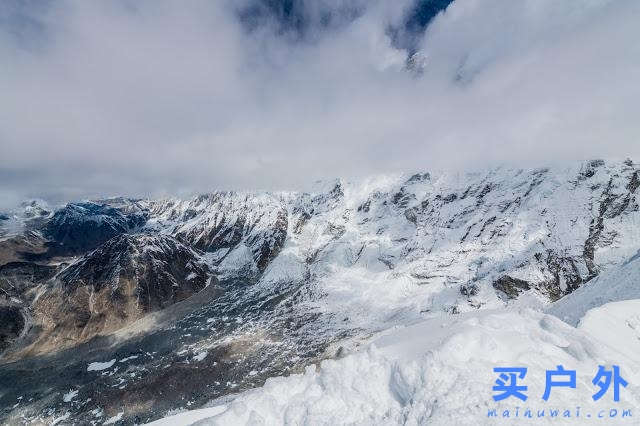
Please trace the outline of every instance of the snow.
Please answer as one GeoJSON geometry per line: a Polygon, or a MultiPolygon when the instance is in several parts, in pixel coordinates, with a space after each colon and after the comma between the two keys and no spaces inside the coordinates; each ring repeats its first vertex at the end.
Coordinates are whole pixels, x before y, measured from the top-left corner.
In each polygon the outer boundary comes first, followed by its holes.
{"type": "MultiPolygon", "coordinates": [[[[255,284],[247,286],[247,300],[275,297],[296,291],[295,310],[319,315],[320,319],[302,327],[309,336],[338,336],[346,329],[363,335],[379,336],[363,348],[358,340],[340,346],[361,348],[348,356],[309,367],[304,374],[268,379],[263,387],[239,394],[231,401],[218,401],[227,408],[202,420],[203,424],[434,424],[438,425],[495,424],[496,419],[486,419],[487,409],[517,406],[493,403],[491,387],[496,379],[493,367],[526,365],[530,398],[525,405],[533,409],[546,407],[541,398],[546,370],[562,365],[578,372],[578,390],[553,389],[553,406],[571,408],[581,406],[584,414],[611,407],[611,401],[592,402],[592,379],[599,365],[619,365],[630,384],[615,407],[638,409],[640,368],[638,307],[632,302],[606,303],[640,298],[640,210],[629,184],[639,171],[634,164],[590,162],[571,167],[528,170],[500,168],[478,173],[380,176],[358,182],[333,181],[320,184],[314,193],[210,195],[207,201],[180,202],[162,213],[164,218],[179,217],[194,209],[199,216],[173,223],[171,232],[206,237],[208,219],[218,227],[217,208],[210,212],[208,203],[246,210],[250,204],[252,217],[265,217],[232,248],[206,258],[225,276],[256,271],[256,247],[269,242],[268,233],[274,222],[273,212],[284,205],[288,214],[286,241],[255,284]],[[507,276],[527,281],[532,287],[516,300],[508,300],[493,289],[497,279],[507,276]],[[590,279],[586,284],[552,305],[548,301],[568,290],[570,283],[590,279]],[[592,261],[585,254],[588,239],[595,238],[592,261]],[[603,226],[597,239],[592,234],[599,219],[603,226]],[[473,293],[460,291],[466,285],[474,285],[473,293]]],[[[569,419],[536,419],[536,424],[576,424],[569,419]]]]}
{"type": "Polygon", "coordinates": [[[78,390],[70,390],[68,393],[64,394],[63,399],[64,402],[71,402],[78,394],[78,390]]]}
{"type": "Polygon", "coordinates": [[[620,267],[612,268],[603,272],[598,276],[580,287],[572,293],[566,296],[550,306],[548,312],[557,316],[572,325],[576,325],[578,321],[588,310],[610,302],[633,299],[640,299],[640,251],[623,263],[620,267]]]}
{"type": "Polygon", "coordinates": [[[286,220],[286,212],[279,196],[269,193],[227,192],[215,192],[215,193],[199,195],[190,200],[176,200],[172,199],[152,201],[149,205],[152,215],[145,227],[175,236],[180,240],[192,242],[205,251],[211,251],[207,257],[213,262],[217,262],[229,255],[233,258],[224,265],[229,273],[230,269],[250,267],[254,256],[259,256],[263,242],[272,240],[274,228],[279,221],[286,220]],[[232,234],[241,238],[236,247],[244,246],[240,252],[232,253],[231,247],[225,247],[225,243],[231,243],[229,237],[224,237],[226,227],[234,227],[232,234]],[[214,240],[218,243],[208,247],[214,240]],[[239,259],[247,254],[247,259],[239,259]]]}
{"type": "MultiPolygon", "coordinates": [[[[502,311],[482,311],[434,319],[384,333],[361,350],[338,360],[324,360],[319,367],[309,366],[303,374],[268,379],[263,387],[241,393],[213,416],[197,409],[192,413],[193,417],[171,418],[171,424],[191,424],[197,417],[202,425],[257,424],[356,424],[409,424],[468,425],[496,424],[496,419],[487,417],[488,411],[495,408],[500,414],[505,409],[526,411],[551,408],[575,410],[579,405],[582,417],[580,424],[590,424],[588,416],[611,408],[640,410],[640,352],[626,347],[626,336],[615,339],[602,340],[608,327],[617,326],[629,319],[628,315],[617,316],[609,324],[601,321],[613,312],[634,313],[637,325],[639,300],[622,307],[610,304],[588,314],[580,328],[576,329],[554,317],[531,309],[510,309],[502,311]],[[528,368],[526,378],[528,401],[492,402],[492,387],[496,378],[493,367],[523,366],[528,368]],[[599,365],[619,365],[623,376],[631,385],[622,389],[620,402],[612,403],[610,393],[595,403],[591,398],[594,392],[592,381],[599,365]],[[553,388],[549,402],[543,402],[545,370],[555,369],[558,364],[577,372],[577,389],[553,388]]],[[[574,411],[571,418],[536,418],[534,424],[577,424],[574,411]]],[[[636,333],[635,329],[629,326],[629,333],[636,333]]]]}
{"type": "Polygon", "coordinates": [[[33,218],[46,218],[52,216],[52,209],[44,200],[36,199],[25,201],[15,208],[8,212],[0,211],[0,213],[7,216],[7,220],[0,220],[0,241],[22,234],[27,228],[26,223],[33,218]]]}
{"type": "MultiPolygon", "coordinates": [[[[587,163],[572,167],[531,170],[500,168],[479,173],[433,173],[416,178],[403,174],[373,177],[359,182],[334,181],[321,183],[314,193],[215,193],[186,200],[149,201],[151,217],[145,228],[186,241],[207,252],[203,257],[221,278],[249,277],[242,302],[273,300],[295,294],[295,303],[279,303],[269,315],[289,315],[288,308],[304,315],[317,314],[319,319],[303,324],[299,333],[320,341],[354,333],[378,338],[356,353],[309,368],[303,375],[269,379],[264,387],[240,394],[224,408],[193,410],[174,422],[187,425],[195,416],[213,424],[321,424],[350,422],[356,424],[482,424],[492,403],[493,366],[527,365],[532,407],[540,406],[544,371],[561,364],[579,371],[579,390],[554,394],[555,405],[591,409],[591,380],[599,365],[619,364],[631,387],[624,389],[620,406],[638,408],[638,306],[627,299],[640,299],[640,210],[628,184],[639,171],[637,166],[614,163],[592,166],[587,163]],[[497,294],[492,285],[504,275],[528,281],[532,288],[513,301],[497,294]],[[550,306],[546,284],[565,291],[572,279],[583,280],[591,277],[591,269],[601,274],[550,306]],[[600,214],[602,233],[594,247],[593,266],[585,258],[585,245],[600,214]],[[263,271],[257,265],[264,248],[273,248],[286,225],[286,237],[263,271]],[[472,294],[460,290],[469,284],[476,288],[472,294]],[[546,311],[549,315],[523,307],[529,305],[546,311]]],[[[113,367],[115,360],[90,363],[86,371],[99,371],[113,367]]],[[[242,313],[223,317],[224,322],[243,321],[242,313]]],[[[208,353],[199,351],[192,360],[203,361],[208,353]]]]}
{"type": "Polygon", "coordinates": [[[593,268],[603,272],[620,265],[640,249],[640,215],[635,194],[630,193],[629,184],[639,171],[633,162],[590,162],[539,169],[498,168],[468,173],[441,172],[380,175],[356,181],[334,180],[319,182],[311,193],[214,192],[185,200],[154,200],[145,204],[151,213],[146,229],[187,241],[208,253],[203,256],[220,280],[239,277],[250,284],[246,299],[276,297],[296,290],[302,295],[293,308],[302,314],[319,313],[322,331],[335,336],[347,331],[377,332],[399,324],[404,325],[442,314],[501,308],[514,302],[499,297],[493,287],[497,279],[507,276],[527,281],[531,286],[527,296],[549,303],[549,285],[559,298],[571,280],[586,280],[591,274],[585,260],[585,242],[590,236],[592,220],[604,211],[602,233],[594,247],[593,268]],[[284,240],[264,270],[259,270],[257,262],[265,248],[278,246],[286,224],[284,240]],[[466,286],[473,286],[473,295],[460,292],[466,286]],[[610,205],[602,207],[604,200],[612,200],[610,205]]]}
{"type": "Polygon", "coordinates": [[[251,248],[243,243],[240,243],[238,246],[228,253],[218,266],[218,272],[220,277],[224,277],[233,276],[239,274],[245,277],[254,276],[257,272],[257,267],[254,261],[251,248]]]}
{"type": "Polygon", "coordinates": [[[597,308],[591,309],[579,322],[578,328],[596,337],[601,341],[610,346],[615,347],[623,354],[632,359],[637,359],[640,355],[640,300],[627,300],[619,302],[609,303],[597,308]]]}
{"type": "Polygon", "coordinates": [[[226,410],[226,406],[216,406],[214,407],[204,408],[196,410],[185,411],[181,413],[163,418],[147,424],[147,426],[164,426],[187,425],[192,424],[198,421],[218,414],[226,410]]]}
{"type": "Polygon", "coordinates": [[[208,352],[207,351],[203,351],[201,352],[200,352],[193,357],[193,360],[199,362],[205,359],[208,354],[208,352]]]}
{"type": "Polygon", "coordinates": [[[51,426],[54,426],[70,418],[70,413],[68,412],[63,415],[59,417],[54,419],[51,423],[51,426]]]}
{"type": "Polygon", "coordinates": [[[112,360],[105,362],[93,362],[88,365],[87,370],[88,371],[99,371],[111,368],[115,363],[117,359],[112,359],[112,360]]]}
{"type": "Polygon", "coordinates": [[[124,410],[116,415],[106,420],[103,424],[104,425],[114,424],[121,420],[124,414],[124,410]]]}
{"type": "MultiPolygon", "coordinates": [[[[527,281],[532,287],[528,295],[549,303],[544,286],[551,285],[554,291],[566,291],[568,281],[588,278],[590,273],[584,259],[585,243],[591,233],[589,225],[600,212],[604,198],[613,200],[604,217],[602,235],[594,248],[594,267],[602,272],[619,266],[640,248],[640,212],[636,207],[637,201],[627,188],[638,167],[617,163],[593,164],[585,163],[576,166],[529,170],[499,168],[477,173],[431,173],[430,177],[414,179],[408,175],[379,176],[358,182],[334,181],[320,184],[315,193],[281,195],[289,210],[289,228],[284,245],[252,290],[268,297],[282,294],[301,285],[305,296],[296,302],[296,310],[321,314],[324,329],[345,328],[375,332],[400,324],[410,324],[430,316],[484,309],[496,309],[512,303],[499,297],[493,287],[497,279],[507,276],[527,281]],[[461,286],[475,286],[474,295],[462,294],[461,286]]],[[[225,272],[243,268],[241,258],[251,262],[250,253],[238,253],[223,264],[225,272]]]]}

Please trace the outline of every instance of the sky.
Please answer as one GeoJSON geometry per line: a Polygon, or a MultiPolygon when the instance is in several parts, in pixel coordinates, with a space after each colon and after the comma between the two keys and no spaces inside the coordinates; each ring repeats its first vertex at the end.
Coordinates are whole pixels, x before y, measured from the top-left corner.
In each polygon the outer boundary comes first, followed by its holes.
{"type": "Polygon", "coordinates": [[[206,1],[126,0],[98,1],[0,0],[0,208],[33,196],[55,202],[113,195],[150,196],[224,190],[297,190],[318,179],[350,178],[381,173],[438,169],[475,170],[500,164],[531,166],[596,158],[639,158],[640,146],[640,2],[633,0],[232,0],[206,1]]]}

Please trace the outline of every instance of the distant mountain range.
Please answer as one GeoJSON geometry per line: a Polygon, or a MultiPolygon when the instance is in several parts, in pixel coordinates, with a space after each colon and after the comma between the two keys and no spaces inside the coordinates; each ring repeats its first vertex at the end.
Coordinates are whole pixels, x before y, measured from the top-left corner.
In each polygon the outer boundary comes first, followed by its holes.
{"type": "Polygon", "coordinates": [[[132,424],[154,419],[173,409],[202,405],[216,397],[261,385],[267,377],[287,373],[346,350],[339,347],[387,328],[431,318],[534,301],[543,307],[571,293],[588,294],[581,288],[626,267],[640,249],[640,166],[632,161],[610,162],[595,160],[564,167],[529,169],[500,168],[471,173],[426,173],[377,176],[357,182],[339,180],[318,183],[313,193],[214,192],[189,199],[148,200],[121,198],[75,202],[56,209],[35,201],[0,216],[0,421],[10,422],[19,417],[47,422],[68,413],[80,423],[103,420],[125,410],[121,421],[132,424]],[[77,397],[65,402],[62,394],[78,389],[77,397]],[[92,362],[109,367],[88,369],[92,362]]]}

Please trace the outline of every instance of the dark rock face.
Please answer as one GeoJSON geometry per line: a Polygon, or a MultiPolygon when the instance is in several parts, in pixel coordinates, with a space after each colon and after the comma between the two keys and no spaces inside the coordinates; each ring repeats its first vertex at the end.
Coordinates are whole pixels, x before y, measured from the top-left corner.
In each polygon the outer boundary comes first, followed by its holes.
{"type": "Polygon", "coordinates": [[[43,255],[47,250],[46,241],[39,232],[27,231],[21,235],[17,235],[4,239],[0,243],[0,266],[9,263],[17,261],[31,261],[43,255]]]}
{"type": "Polygon", "coordinates": [[[20,308],[16,306],[0,306],[0,354],[16,340],[21,334],[26,324],[26,322],[20,308]]]}
{"type": "Polygon", "coordinates": [[[473,283],[470,283],[465,285],[460,286],[460,293],[465,296],[470,297],[478,295],[479,289],[477,285],[473,283]]]}
{"type": "Polygon", "coordinates": [[[497,290],[503,293],[510,299],[514,299],[518,297],[520,293],[531,289],[530,284],[526,281],[519,279],[507,276],[503,276],[493,283],[493,287],[497,290]]]}
{"type": "Polygon", "coordinates": [[[632,176],[627,186],[628,191],[632,194],[636,192],[636,191],[640,185],[640,174],[636,171],[635,171],[632,176]]]}
{"type": "Polygon", "coordinates": [[[407,50],[411,56],[418,50],[420,38],[433,18],[446,8],[454,0],[418,0],[411,3],[411,7],[407,8],[407,11],[400,25],[392,26],[387,30],[391,38],[393,45],[399,48],[407,50]]]}
{"type": "Polygon", "coordinates": [[[63,271],[58,277],[65,291],[72,292],[83,286],[90,286],[93,292],[100,292],[108,286],[114,301],[120,298],[120,282],[132,281],[135,285],[135,295],[143,312],[148,312],[159,309],[184,299],[204,288],[209,280],[209,268],[199,260],[198,253],[169,236],[131,235],[125,234],[113,238],[97,249],[63,271]]]}
{"type": "Polygon", "coordinates": [[[406,184],[418,183],[419,182],[427,181],[431,179],[430,173],[417,173],[413,175],[406,181],[406,184]]]}
{"type": "Polygon", "coordinates": [[[173,238],[166,236],[135,235],[123,234],[113,238],[61,272],[48,284],[49,288],[33,305],[34,314],[42,330],[29,351],[35,353],[72,346],[100,334],[113,332],[133,322],[148,313],[163,309],[185,299],[206,287],[211,278],[209,269],[200,259],[198,253],[173,238]]]}
{"type": "Polygon", "coordinates": [[[28,293],[39,284],[44,282],[53,276],[57,269],[55,266],[44,265],[28,262],[12,262],[4,265],[0,266],[0,301],[4,298],[8,300],[12,298],[24,301],[30,300],[34,295],[28,293]]]}
{"type": "Polygon", "coordinates": [[[143,225],[148,218],[148,213],[133,202],[124,205],[118,204],[112,205],[101,202],[81,202],[79,203],[71,203],[56,212],[46,225],[44,231],[45,235],[54,241],[55,252],[67,254],[81,253],[93,249],[113,237],[133,230],[143,225]]]}
{"type": "Polygon", "coordinates": [[[270,261],[278,254],[286,239],[288,230],[288,212],[277,198],[269,196],[256,196],[231,192],[221,192],[199,196],[185,205],[175,205],[164,207],[159,213],[154,208],[154,212],[164,218],[179,222],[172,233],[177,239],[197,249],[208,252],[226,250],[227,254],[242,244],[249,248],[253,256],[253,260],[260,271],[264,270],[270,261]]]}
{"type": "Polygon", "coordinates": [[[584,180],[588,179],[592,177],[596,174],[598,168],[603,167],[606,163],[602,160],[591,160],[586,163],[583,167],[578,176],[578,180],[584,180]]]}
{"type": "Polygon", "coordinates": [[[277,254],[284,243],[287,233],[287,218],[286,211],[280,211],[270,227],[258,232],[253,231],[256,225],[251,218],[243,214],[226,217],[222,212],[220,216],[220,221],[215,224],[209,221],[203,221],[199,225],[179,231],[175,236],[182,241],[192,242],[193,246],[204,251],[214,252],[221,249],[232,250],[241,243],[245,243],[252,251],[255,262],[259,269],[264,269],[267,265],[277,254]]]}
{"type": "Polygon", "coordinates": [[[254,250],[254,258],[259,269],[259,270],[263,271],[273,259],[277,256],[284,244],[287,236],[288,220],[286,211],[279,211],[271,232],[265,235],[249,238],[248,241],[251,245],[257,247],[257,250],[254,250]]]}
{"type": "Polygon", "coordinates": [[[411,194],[407,193],[404,189],[405,188],[401,188],[401,190],[394,194],[392,199],[392,203],[400,208],[406,208],[409,203],[416,198],[411,194]]]}

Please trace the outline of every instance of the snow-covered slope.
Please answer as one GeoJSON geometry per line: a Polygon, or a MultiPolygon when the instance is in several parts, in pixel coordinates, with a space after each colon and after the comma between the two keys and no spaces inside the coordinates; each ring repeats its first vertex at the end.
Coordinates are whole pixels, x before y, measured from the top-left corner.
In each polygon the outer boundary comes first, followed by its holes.
{"type": "Polygon", "coordinates": [[[633,299],[640,299],[640,251],[619,266],[608,270],[550,306],[547,312],[557,316],[570,324],[576,325],[581,317],[590,309],[612,302],[633,299]]]}
{"type": "Polygon", "coordinates": [[[318,313],[327,327],[378,330],[397,323],[408,323],[432,314],[465,312],[480,308],[497,308],[526,292],[544,302],[556,300],[613,266],[620,264],[640,248],[639,208],[636,191],[640,184],[639,167],[630,160],[618,162],[595,160],[571,166],[528,170],[501,168],[475,173],[432,173],[380,176],[357,182],[336,181],[320,183],[312,193],[215,193],[188,200],[162,200],[137,203],[149,212],[146,231],[165,233],[203,250],[220,277],[235,277],[253,286],[247,289],[246,299],[274,299],[293,294],[300,311],[318,313]]]}
{"type": "Polygon", "coordinates": [[[378,177],[354,184],[336,180],[313,194],[279,194],[289,214],[287,238],[279,252],[244,297],[253,298],[295,294],[295,311],[318,313],[309,332],[330,334],[346,329],[370,333],[396,326],[417,323],[375,340],[375,346],[339,360],[324,361],[320,370],[310,367],[304,375],[268,380],[265,386],[228,401],[213,401],[226,410],[198,424],[494,424],[496,419],[487,418],[488,410],[514,409],[522,404],[497,404],[492,401],[493,367],[527,365],[531,409],[569,409],[573,418],[534,419],[536,424],[576,424],[576,406],[582,407],[583,417],[611,408],[611,401],[592,403],[592,379],[599,365],[621,365],[630,386],[623,391],[623,400],[613,407],[639,410],[639,358],[627,343],[636,329],[628,325],[637,303],[623,308],[607,305],[589,313],[578,330],[550,315],[507,307],[511,305],[542,305],[565,296],[549,310],[575,324],[590,308],[611,300],[635,297],[634,288],[640,244],[639,210],[637,201],[638,169],[632,162],[608,163],[592,161],[573,168],[530,170],[497,169],[475,175],[426,174],[378,177]],[[561,365],[578,371],[578,390],[558,391],[552,406],[541,400],[545,370],[561,365]],[[627,333],[606,333],[613,327],[624,328],[627,333]],[[490,310],[506,306],[508,311],[490,310]],[[616,291],[614,282],[623,282],[616,291]]]}
{"type": "MultiPolygon", "coordinates": [[[[149,208],[152,216],[145,227],[164,233],[170,233],[180,240],[197,248],[211,253],[212,259],[219,262],[224,259],[238,259],[242,265],[232,262],[228,265],[232,270],[235,265],[240,271],[248,263],[250,272],[256,273],[263,270],[279,251],[286,237],[287,225],[287,211],[280,198],[270,194],[259,194],[223,192],[198,196],[191,200],[163,200],[149,202],[149,208]]],[[[245,275],[245,279],[253,278],[245,275]]]]}
{"type": "Polygon", "coordinates": [[[313,194],[280,194],[289,213],[287,237],[281,249],[251,291],[274,297],[286,292],[295,292],[300,309],[321,314],[329,326],[346,326],[369,330],[383,329],[394,324],[415,321],[426,316],[470,311],[479,308],[496,308],[525,292],[546,302],[560,298],[608,268],[622,263],[640,248],[640,215],[636,191],[640,182],[638,166],[631,162],[611,163],[592,161],[574,167],[535,170],[496,169],[484,173],[399,175],[378,177],[355,183],[335,181],[313,194]]]}
{"type": "Polygon", "coordinates": [[[21,234],[29,224],[36,224],[49,218],[52,213],[52,209],[47,203],[42,200],[29,200],[22,203],[16,208],[7,212],[0,211],[0,239],[4,239],[13,236],[21,234]]]}
{"type": "MultiPolygon", "coordinates": [[[[492,425],[500,421],[516,421],[520,424],[580,424],[603,423],[598,415],[603,413],[612,424],[632,424],[640,406],[640,353],[624,351],[626,343],[623,337],[603,339],[605,332],[599,327],[573,328],[552,316],[526,309],[477,312],[427,321],[391,332],[375,340],[372,345],[341,359],[324,361],[319,368],[310,365],[304,374],[269,379],[263,387],[241,394],[229,401],[211,402],[216,407],[164,419],[162,424],[190,424],[210,412],[198,425],[353,424],[360,425],[377,424],[492,425]],[[493,367],[528,367],[527,373],[521,383],[528,386],[526,403],[513,398],[494,403],[492,387],[497,377],[493,367]],[[630,384],[620,390],[620,402],[613,402],[611,392],[594,403],[591,396],[599,389],[591,383],[599,365],[620,367],[622,376],[630,384]],[[548,401],[543,400],[546,370],[555,370],[558,364],[577,373],[576,389],[553,388],[548,401]],[[631,417],[622,418],[623,410],[631,410],[631,417]],[[615,418],[609,418],[611,408],[617,409],[615,418]],[[488,417],[494,408],[499,418],[488,417]],[[510,420],[503,418],[505,410],[509,411],[510,420]],[[540,409],[545,412],[545,417],[537,418],[540,409]],[[558,410],[558,417],[552,417],[552,410],[558,410]],[[527,409],[531,410],[532,420],[527,417],[527,409]],[[571,417],[564,417],[567,409],[571,417]]],[[[606,325],[618,327],[624,324],[625,318],[617,317],[606,325]]],[[[619,311],[616,306],[606,305],[607,314],[619,311]]],[[[636,300],[633,305],[637,312],[640,302],[636,300]]]]}
{"type": "Polygon", "coordinates": [[[640,353],[640,299],[635,299],[618,302],[614,302],[589,310],[586,314],[580,321],[578,328],[598,337],[599,340],[617,348],[623,354],[631,358],[637,358],[640,353]]]}

